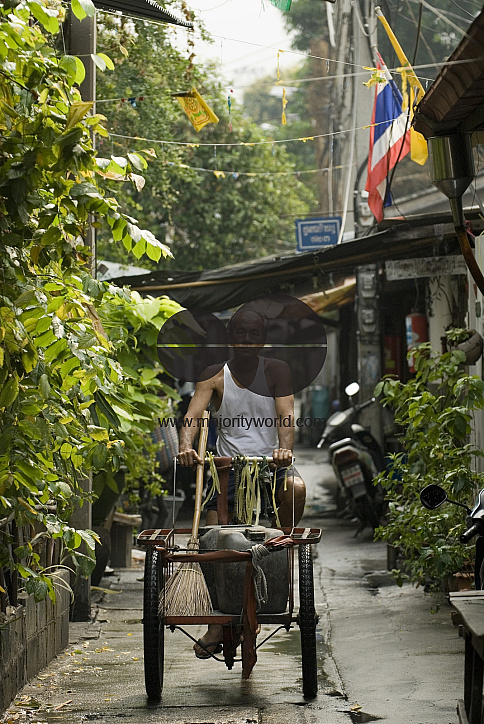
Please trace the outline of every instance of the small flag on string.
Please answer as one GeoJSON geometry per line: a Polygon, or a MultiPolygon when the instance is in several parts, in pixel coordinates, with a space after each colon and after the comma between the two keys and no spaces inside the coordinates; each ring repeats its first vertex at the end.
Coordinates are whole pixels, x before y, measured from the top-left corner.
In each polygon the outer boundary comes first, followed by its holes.
{"type": "Polygon", "coordinates": [[[219,119],[194,87],[189,92],[173,94],[180,104],[197,132],[210,123],[218,123],[219,119]]]}
{"type": "Polygon", "coordinates": [[[270,1],[273,5],[281,10],[285,11],[289,11],[290,9],[292,0],[270,0],[270,1]]]}
{"type": "Polygon", "coordinates": [[[287,105],[286,90],[287,89],[283,88],[282,103],[282,115],[281,122],[282,126],[287,124],[287,120],[286,116],[285,109],[287,105]]]}
{"type": "MultiPolygon", "coordinates": [[[[227,99],[228,106],[229,124],[229,132],[232,132],[231,111],[232,103],[232,99],[230,95],[229,95],[227,99]]],[[[233,94],[233,90],[231,88],[230,93],[233,94]]]]}

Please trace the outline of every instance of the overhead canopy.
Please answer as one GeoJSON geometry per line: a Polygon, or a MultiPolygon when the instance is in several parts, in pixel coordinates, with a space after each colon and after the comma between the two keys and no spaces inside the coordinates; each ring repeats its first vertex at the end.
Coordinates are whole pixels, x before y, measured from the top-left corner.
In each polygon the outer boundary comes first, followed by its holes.
{"type": "Polygon", "coordinates": [[[171,24],[193,29],[193,23],[178,18],[168,11],[160,6],[155,0],[93,0],[95,7],[101,9],[111,11],[119,11],[124,14],[171,24]]]}
{"type": "Polygon", "coordinates": [[[429,137],[484,130],[484,10],[475,19],[457,48],[451,55],[436,78],[419,103],[415,115],[414,128],[428,139],[429,137]]]}
{"type": "MultiPolygon", "coordinates": [[[[110,281],[120,286],[127,285],[141,293],[155,296],[168,295],[187,308],[209,311],[220,311],[234,307],[266,294],[284,292],[298,297],[343,284],[345,278],[353,274],[358,266],[387,260],[447,254],[458,249],[450,213],[434,215],[415,216],[406,220],[392,219],[388,227],[375,234],[316,251],[267,258],[217,269],[198,272],[166,271],[154,271],[143,275],[118,277],[110,281]]],[[[472,221],[475,233],[479,233],[484,227],[484,223],[477,212],[466,212],[466,218],[472,221]]]]}
{"type": "Polygon", "coordinates": [[[329,289],[300,297],[300,299],[318,314],[327,313],[354,301],[356,286],[356,280],[353,276],[345,280],[343,284],[329,289]]]}

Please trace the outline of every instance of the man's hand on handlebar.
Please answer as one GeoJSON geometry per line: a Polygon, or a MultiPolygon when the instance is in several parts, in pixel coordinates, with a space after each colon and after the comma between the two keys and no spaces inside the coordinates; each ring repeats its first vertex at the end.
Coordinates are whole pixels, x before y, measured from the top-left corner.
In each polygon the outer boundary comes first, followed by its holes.
{"type": "Polygon", "coordinates": [[[291,465],[293,461],[293,455],[292,450],[288,449],[281,448],[273,450],[273,467],[287,467],[291,465]]]}
{"type": "Polygon", "coordinates": [[[198,464],[203,463],[203,460],[199,456],[195,449],[190,448],[186,450],[179,452],[177,456],[177,461],[180,465],[189,467],[193,467],[198,464]]]}

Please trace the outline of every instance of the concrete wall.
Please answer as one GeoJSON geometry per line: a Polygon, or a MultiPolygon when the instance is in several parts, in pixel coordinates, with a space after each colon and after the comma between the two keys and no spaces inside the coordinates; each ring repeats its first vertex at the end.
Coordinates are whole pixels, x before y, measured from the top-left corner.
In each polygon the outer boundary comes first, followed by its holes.
{"type": "MultiPolygon", "coordinates": [[[[22,686],[33,677],[67,646],[69,635],[69,614],[70,596],[69,591],[56,584],[56,601],[54,605],[49,599],[35,604],[33,595],[19,594],[19,607],[8,607],[8,616],[3,616],[0,625],[0,713],[6,709],[22,686]]],[[[58,575],[67,583],[69,578],[67,571],[61,571],[58,575]]]]}

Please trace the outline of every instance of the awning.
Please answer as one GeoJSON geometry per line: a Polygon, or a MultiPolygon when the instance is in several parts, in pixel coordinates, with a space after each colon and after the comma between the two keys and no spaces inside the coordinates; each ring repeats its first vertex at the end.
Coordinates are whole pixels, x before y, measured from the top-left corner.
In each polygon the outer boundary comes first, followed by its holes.
{"type": "MultiPolygon", "coordinates": [[[[249,262],[201,272],[155,271],[139,276],[124,276],[110,280],[119,286],[127,285],[141,293],[155,296],[168,295],[185,307],[207,311],[220,311],[235,307],[264,295],[280,292],[299,297],[343,284],[346,278],[354,274],[357,267],[387,260],[458,253],[458,246],[450,213],[441,213],[437,215],[422,215],[403,220],[392,219],[380,232],[317,251],[269,257],[249,262]]],[[[484,222],[477,211],[466,211],[466,218],[472,221],[475,234],[484,229],[484,222]]]]}
{"type": "Polygon", "coordinates": [[[426,137],[470,132],[484,129],[484,11],[481,12],[472,23],[463,39],[448,60],[418,105],[415,115],[414,128],[426,137]]]}
{"type": "Polygon", "coordinates": [[[185,27],[189,29],[193,29],[193,23],[178,18],[168,11],[160,6],[155,0],[93,0],[95,7],[103,10],[114,11],[119,11],[124,14],[151,20],[157,20],[169,24],[185,27]]]}
{"type": "Polygon", "coordinates": [[[342,285],[312,294],[306,295],[300,297],[301,301],[308,305],[312,310],[319,314],[330,312],[354,301],[356,286],[356,279],[352,277],[345,280],[342,285]]]}

